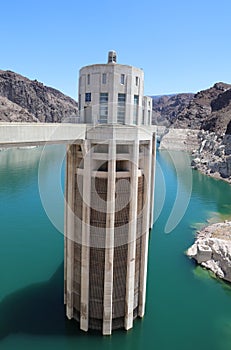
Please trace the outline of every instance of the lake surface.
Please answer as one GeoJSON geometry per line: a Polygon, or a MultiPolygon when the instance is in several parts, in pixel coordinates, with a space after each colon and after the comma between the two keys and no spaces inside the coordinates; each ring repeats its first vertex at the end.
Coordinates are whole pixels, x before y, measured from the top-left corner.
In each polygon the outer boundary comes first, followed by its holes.
{"type": "Polygon", "coordinates": [[[231,285],[217,280],[185,256],[184,252],[193,242],[196,228],[209,222],[224,220],[231,217],[231,186],[224,182],[212,179],[186,167],[188,160],[187,155],[180,152],[170,153],[163,151],[157,154],[155,211],[156,221],[150,236],[147,299],[145,318],[134,321],[134,328],[128,332],[121,330],[116,331],[110,337],[93,332],[86,333],[79,331],[77,323],[66,319],[63,303],[63,236],[58,230],[63,224],[63,205],[60,181],[55,174],[61,174],[61,184],[64,180],[64,167],[60,166],[65,149],[61,146],[49,146],[44,151],[40,148],[27,150],[15,149],[0,152],[0,218],[1,222],[0,239],[0,350],[34,350],[105,349],[114,350],[151,348],[157,350],[231,350],[231,285]],[[51,223],[46,211],[56,226],[51,223]]]}

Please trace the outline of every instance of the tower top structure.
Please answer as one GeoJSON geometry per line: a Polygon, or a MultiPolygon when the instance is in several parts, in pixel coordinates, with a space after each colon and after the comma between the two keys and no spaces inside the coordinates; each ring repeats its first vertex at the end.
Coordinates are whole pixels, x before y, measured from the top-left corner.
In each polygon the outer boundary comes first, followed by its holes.
{"type": "Polygon", "coordinates": [[[109,51],[108,54],[108,63],[117,63],[117,56],[116,51],[112,50],[114,51],[109,51]]]}
{"type": "Polygon", "coordinates": [[[101,64],[93,64],[81,68],[79,74],[79,109],[80,123],[95,124],[115,124],[138,125],[150,125],[152,113],[152,101],[151,97],[144,96],[144,73],[142,69],[127,65],[117,63],[117,53],[112,50],[108,52],[108,59],[107,63],[101,64]]]}

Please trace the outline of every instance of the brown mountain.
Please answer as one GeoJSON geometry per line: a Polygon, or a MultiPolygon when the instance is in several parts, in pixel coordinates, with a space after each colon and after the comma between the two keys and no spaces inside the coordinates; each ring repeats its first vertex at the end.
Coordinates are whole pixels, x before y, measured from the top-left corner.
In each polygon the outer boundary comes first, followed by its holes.
{"type": "Polygon", "coordinates": [[[201,91],[194,95],[190,95],[182,100],[182,94],[179,95],[158,97],[157,101],[153,100],[154,117],[158,115],[158,118],[154,119],[154,123],[158,124],[158,122],[168,121],[170,129],[166,134],[161,141],[162,145],[174,148],[178,141],[182,142],[182,132],[173,129],[184,129],[187,136],[183,146],[186,150],[189,144],[189,138],[193,135],[190,129],[195,129],[199,131],[195,133],[197,139],[194,138],[195,144],[199,142],[199,148],[195,147],[193,154],[194,158],[192,162],[192,166],[206,174],[217,178],[221,178],[231,183],[231,85],[220,82],[215,84],[211,88],[201,91]]]}
{"type": "Polygon", "coordinates": [[[228,125],[231,119],[231,85],[224,83],[220,82],[215,84],[210,88],[199,92],[193,96],[193,97],[186,106],[184,104],[183,108],[179,108],[179,113],[177,113],[176,118],[171,120],[172,122],[172,127],[177,128],[183,128],[202,129],[211,131],[219,134],[226,133],[228,125]]]}
{"type": "Polygon", "coordinates": [[[65,120],[68,118],[73,118],[77,117],[78,111],[78,107],[77,102],[55,89],[46,86],[36,80],[33,81],[14,72],[0,70],[0,121],[26,121],[30,122],[34,121],[43,122],[60,122],[65,120]]]}
{"type": "Polygon", "coordinates": [[[0,96],[0,121],[11,122],[11,121],[24,122],[38,122],[39,120],[31,114],[24,108],[21,107],[15,103],[11,102],[10,100],[5,97],[0,96]]]}
{"type": "Polygon", "coordinates": [[[190,102],[193,98],[195,94],[187,93],[184,93],[180,94],[171,95],[157,96],[153,96],[153,124],[168,126],[169,126],[175,121],[177,117],[184,109],[190,102]]]}
{"type": "Polygon", "coordinates": [[[222,133],[231,134],[231,88],[229,88],[229,89],[218,95],[218,97],[212,100],[211,103],[211,113],[206,120],[202,123],[202,127],[203,129],[212,131],[220,134],[222,133]]]}

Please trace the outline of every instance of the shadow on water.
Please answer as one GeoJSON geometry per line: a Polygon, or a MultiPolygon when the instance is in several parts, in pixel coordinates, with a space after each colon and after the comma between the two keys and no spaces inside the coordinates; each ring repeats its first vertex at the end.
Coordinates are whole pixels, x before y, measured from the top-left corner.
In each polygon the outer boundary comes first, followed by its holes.
{"type": "Polygon", "coordinates": [[[12,333],[23,333],[35,335],[71,335],[75,336],[79,334],[83,334],[79,329],[75,321],[70,321],[66,318],[65,311],[65,307],[63,301],[63,262],[48,281],[29,286],[13,293],[4,298],[0,304],[0,341],[12,333]]]}
{"type": "Polygon", "coordinates": [[[219,286],[230,296],[231,296],[231,284],[230,282],[219,278],[211,271],[199,265],[193,260],[191,260],[193,268],[193,273],[195,277],[196,278],[202,281],[211,283],[211,279],[219,286]]]}

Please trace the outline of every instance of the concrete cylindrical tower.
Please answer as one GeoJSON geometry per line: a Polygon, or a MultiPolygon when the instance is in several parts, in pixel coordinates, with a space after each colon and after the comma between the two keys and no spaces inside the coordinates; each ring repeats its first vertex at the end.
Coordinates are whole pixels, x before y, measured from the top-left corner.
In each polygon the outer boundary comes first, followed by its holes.
{"type": "Polygon", "coordinates": [[[143,317],[145,308],[148,244],[149,230],[152,225],[150,221],[150,215],[153,210],[153,176],[155,157],[155,141],[150,133],[141,128],[132,126],[108,125],[87,128],[85,140],[69,147],[67,154],[67,190],[65,256],[65,298],[67,306],[67,316],[80,322],[80,328],[86,331],[93,329],[101,330],[103,334],[111,334],[112,330],[123,327],[129,330],[133,325],[133,320],[138,316],[143,317]]]}
{"type": "Polygon", "coordinates": [[[81,122],[97,126],[87,126],[85,138],[68,147],[67,156],[65,237],[65,297],[67,317],[79,320],[81,330],[96,329],[101,330],[103,334],[111,334],[113,329],[120,328],[130,329],[133,325],[133,320],[138,316],[143,317],[145,308],[148,242],[149,231],[153,223],[153,208],[155,149],[155,140],[147,126],[151,124],[151,97],[143,97],[144,81],[143,70],[131,66],[117,64],[116,53],[110,50],[107,64],[97,64],[84,67],[80,70],[79,83],[79,106],[81,122]]]}

